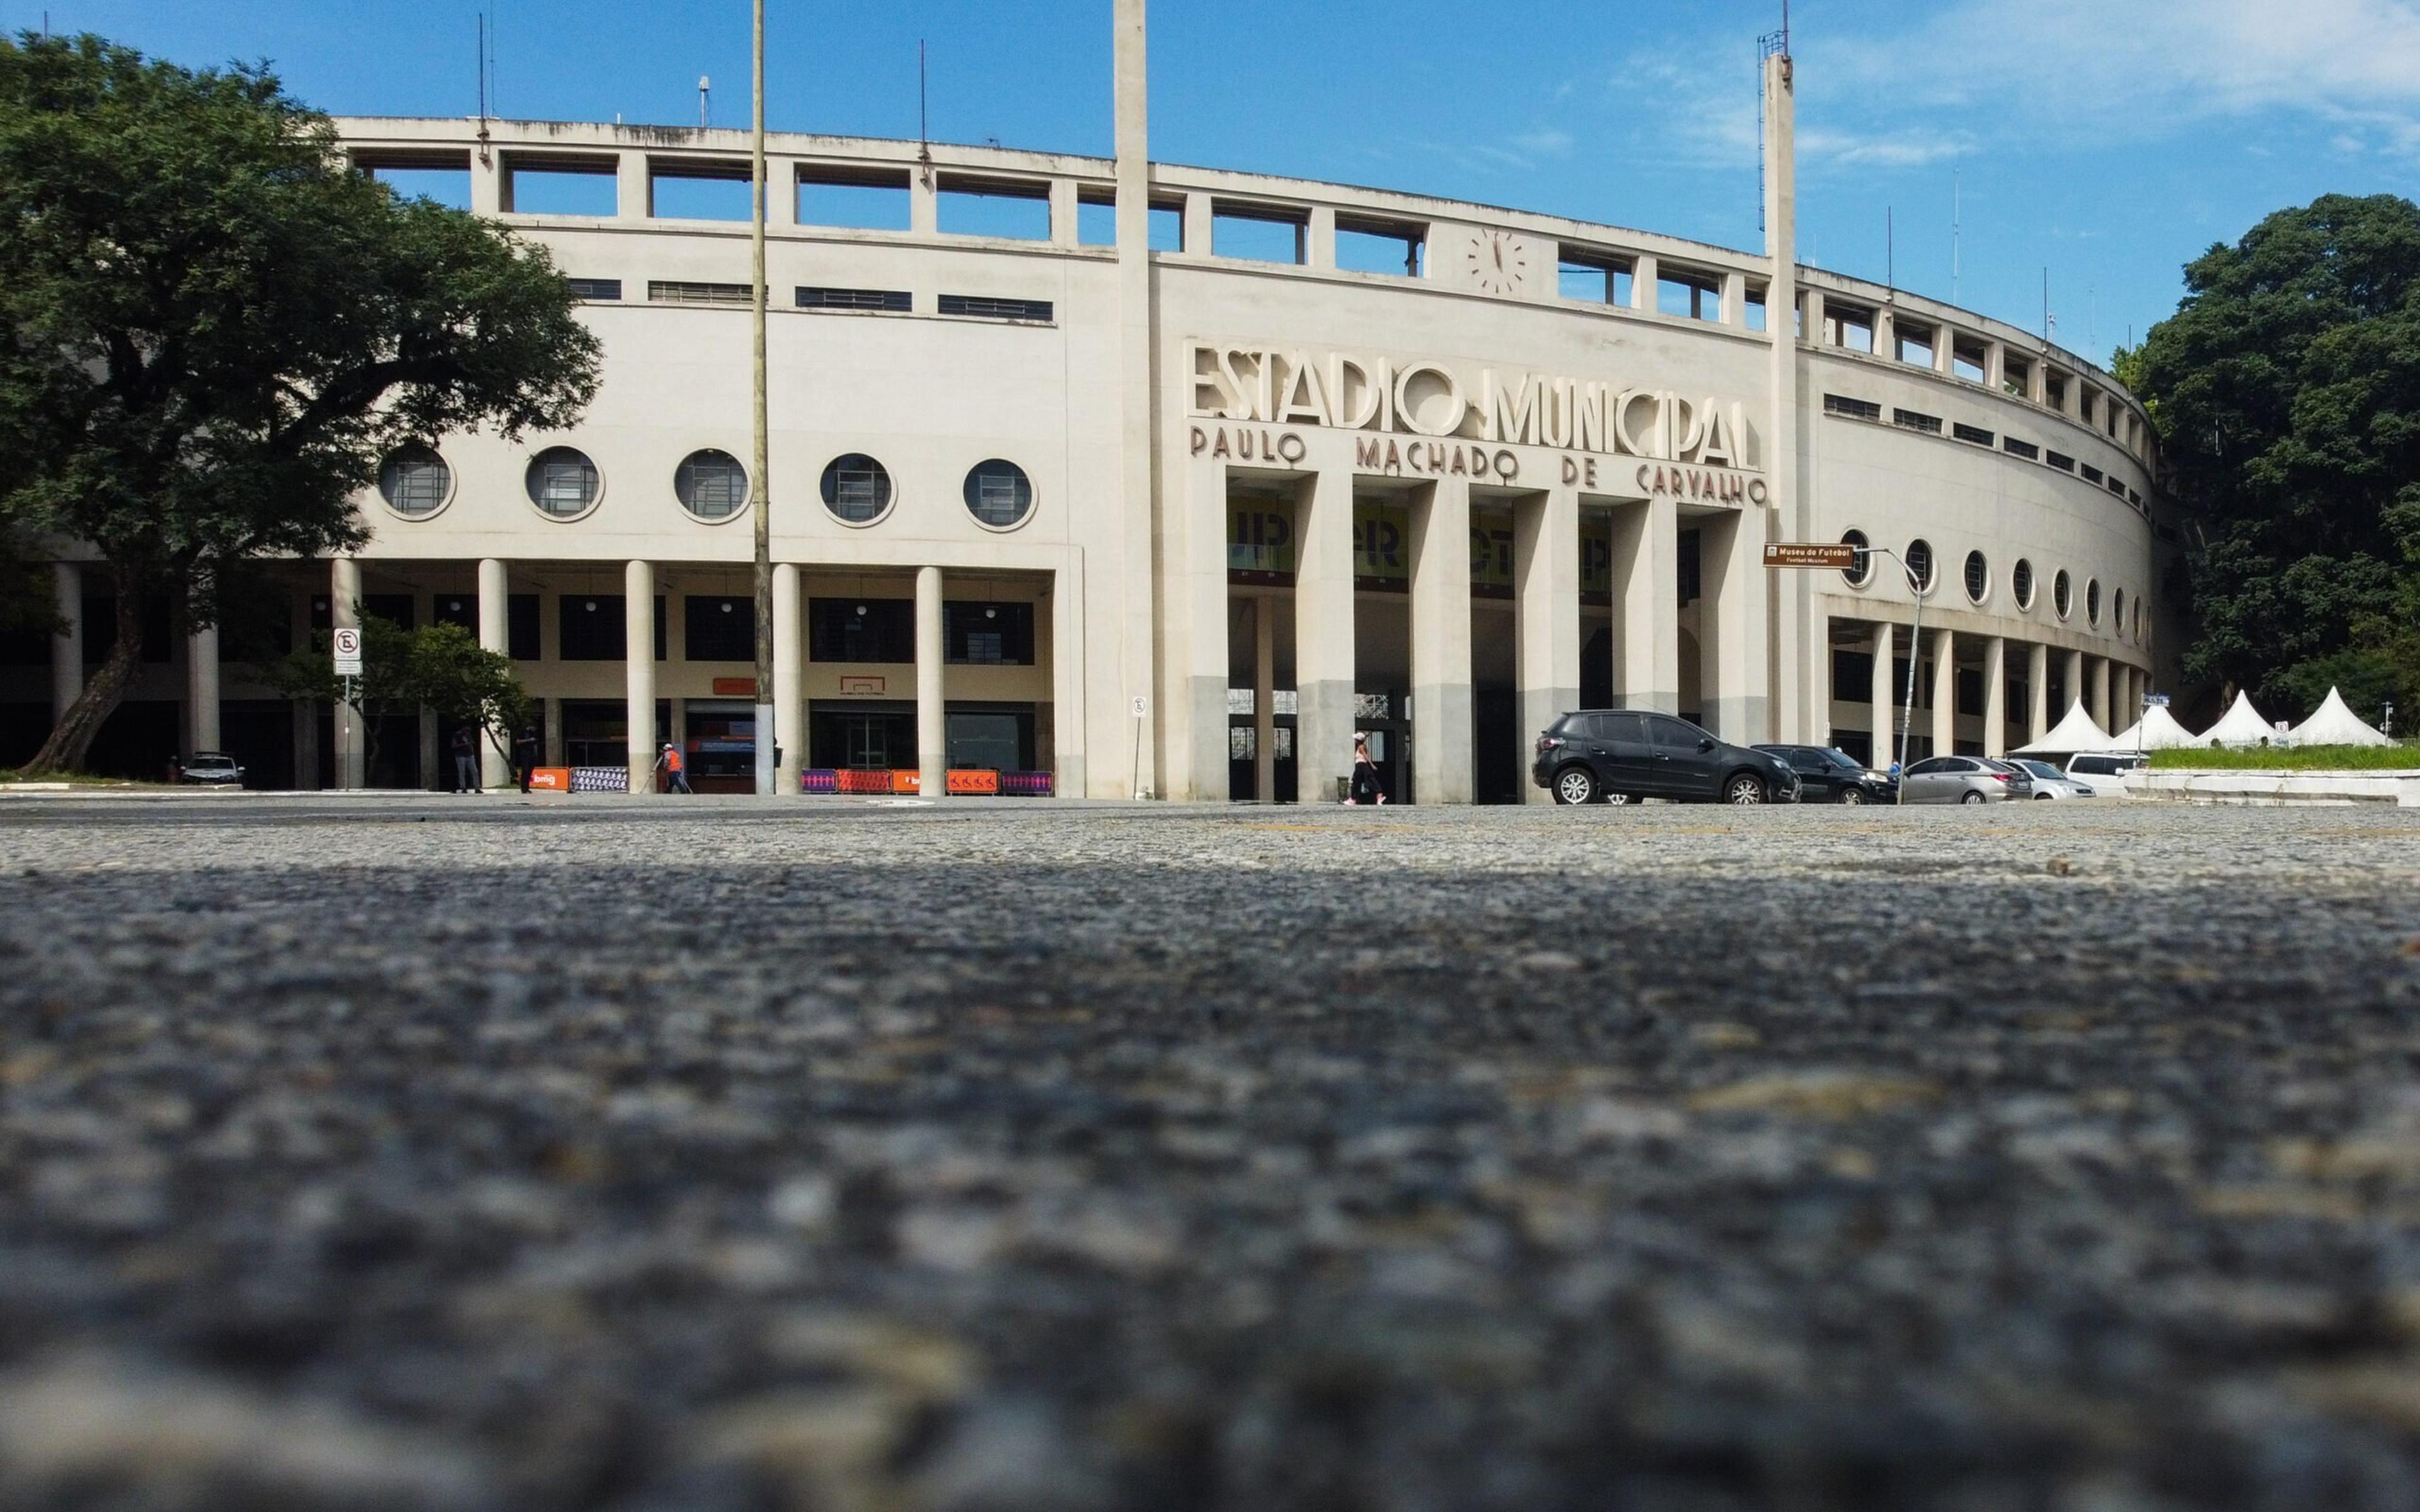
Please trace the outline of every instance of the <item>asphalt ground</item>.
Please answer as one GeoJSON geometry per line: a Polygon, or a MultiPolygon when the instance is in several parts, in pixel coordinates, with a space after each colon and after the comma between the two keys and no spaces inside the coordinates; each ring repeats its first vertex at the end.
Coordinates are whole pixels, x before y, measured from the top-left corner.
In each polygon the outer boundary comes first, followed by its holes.
{"type": "Polygon", "coordinates": [[[2106,801],[1962,810],[1372,810],[414,797],[9,800],[0,807],[0,1504],[88,1508],[832,1509],[836,1512],[1869,1508],[2148,1512],[2420,1506],[2420,813],[2385,809],[2214,810],[2106,801]]]}

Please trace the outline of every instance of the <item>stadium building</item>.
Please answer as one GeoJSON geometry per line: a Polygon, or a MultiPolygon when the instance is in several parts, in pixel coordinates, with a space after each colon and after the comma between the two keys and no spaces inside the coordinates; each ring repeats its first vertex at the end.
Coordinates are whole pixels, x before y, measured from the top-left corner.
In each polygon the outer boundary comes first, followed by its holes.
{"type": "MultiPolygon", "coordinates": [[[[1100,797],[1328,799],[1365,730],[1399,800],[1544,801],[1527,778],[1531,739],[1561,709],[1624,705],[1677,712],[1732,740],[1828,743],[1886,762],[1911,674],[1914,751],[1999,752],[2042,732],[2079,698],[2107,730],[2127,724],[2155,669],[2166,543],[2146,417],[2111,376],[2031,333],[1926,298],[1795,263],[1790,58],[1765,60],[1768,250],[1742,252],[1547,214],[1147,161],[1139,3],[1120,8],[1117,159],[783,133],[769,140],[770,469],[781,791],[959,786],[1100,797]],[[1768,569],[1764,544],[1818,540],[1875,548],[1849,572],[1768,569]]],[[[337,124],[355,164],[411,187],[441,175],[574,278],[604,352],[601,392],[576,428],[512,442],[475,433],[389,457],[360,506],[375,533],[357,558],[271,564],[267,640],[285,647],[364,615],[458,623],[512,657],[540,706],[549,765],[645,776],[662,741],[685,748],[700,787],[747,788],[752,768],[750,140],[743,131],[486,120],[349,118],[337,124]]],[[[176,639],[159,614],[139,678],[96,749],[103,763],[151,772],[174,750],[229,749],[267,786],[442,786],[449,732],[431,717],[388,718],[373,741],[345,711],[276,700],[221,643],[237,625],[176,639]]],[[[14,650],[0,676],[20,760],[107,649],[109,578],[70,559],[55,569],[67,634],[14,650]]]]}

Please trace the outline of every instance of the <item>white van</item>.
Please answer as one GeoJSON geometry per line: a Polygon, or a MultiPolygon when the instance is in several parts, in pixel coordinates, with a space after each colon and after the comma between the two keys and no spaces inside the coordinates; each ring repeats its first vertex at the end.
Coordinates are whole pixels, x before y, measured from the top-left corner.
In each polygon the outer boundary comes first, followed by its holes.
{"type": "Polygon", "coordinates": [[[2070,779],[2092,790],[2096,795],[2122,797],[2128,795],[2130,776],[2148,767],[2149,758],[2141,752],[2117,751],[2079,753],[2071,757],[2065,769],[2070,779]]]}

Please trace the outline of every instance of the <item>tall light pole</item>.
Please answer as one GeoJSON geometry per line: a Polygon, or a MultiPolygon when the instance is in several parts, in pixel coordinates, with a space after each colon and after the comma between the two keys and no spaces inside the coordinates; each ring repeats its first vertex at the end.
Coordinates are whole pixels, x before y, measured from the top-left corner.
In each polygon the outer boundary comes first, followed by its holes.
{"type": "Polygon", "coordinates": [[[1869,546],[1859,548],[1872,555],[1889,556],[1900,566],[1909,585],[1914,605],[1908,682],[1900,731],[1899,780],[1895,793],[1895,802],[1903,805],[1916,685],[1921,668],[1921,609],[1927,587],[1898,551],[1886,547],[1869,546]]]}
{"type": "Polygon", "coordinates": [[[776,708],[773,702],[774,645],[769,527],[768,364],[767,350],[768,298],[766,255],[767,186],[765,108],[765,0],[753,0],[752,55],[752,463],[751,473],[753,534],[753,580],[756,705],[754,726],[755,790],[759,795],[772,795],[775,786],[776,708]]]}

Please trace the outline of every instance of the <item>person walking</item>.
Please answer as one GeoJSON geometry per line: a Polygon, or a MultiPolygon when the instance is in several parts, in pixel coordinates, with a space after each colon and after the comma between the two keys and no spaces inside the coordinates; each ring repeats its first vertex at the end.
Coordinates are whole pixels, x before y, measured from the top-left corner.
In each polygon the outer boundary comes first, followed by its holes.
{"type": "Polygon", "coordinates": [[[477,737],[473,728],[466,725],[457,730],[451,743],[454,758],[458,793],[483,794],[479,765],[477,737]]]}
{"type": "Polygon", "coordinates": [[[665,792],[694,795],[687,780],[681,753],[673,743],[665,743],[657,763],[657,767],[666,773],[665,792]]]}
{"type": "Polygon", "coordinates": [[[525,795],[531,792],[532,776],[539,756],[539,743],[534,726],[524,726],[515,739],[513,745],[513,756],[518,771],[519,790],[525,795]]]}
{"type": "Polygon", "coordinates": [[[1355,763],[1350,784],[1350,794],[1345,801],[1349,804],[1384,805],[1388,800],[1380,781],[1377,768],[1372,756],[1367,734],[1357,733],[1355,740],[1355,763]]]}

